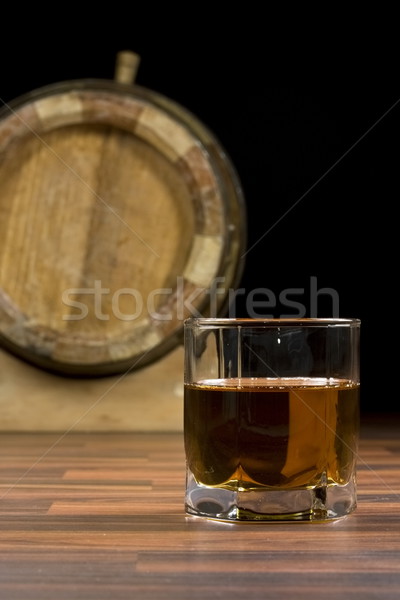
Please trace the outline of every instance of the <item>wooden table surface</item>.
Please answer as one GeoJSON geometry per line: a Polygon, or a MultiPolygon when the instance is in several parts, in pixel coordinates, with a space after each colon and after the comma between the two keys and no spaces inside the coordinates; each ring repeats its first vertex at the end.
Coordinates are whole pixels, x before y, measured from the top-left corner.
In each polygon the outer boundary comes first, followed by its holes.
{"type": "Polygon", "coordinates": [[[389,599],[400,598],[400,416],[388,419],[373,419],[363,424],[358,467],[359,503],[356,512],[343,520],[324,524],[227,524],[186,517],[183,510],[184,462],[182,435],[177,433],[101,434],[1,434],[0,457],[0,598],[5,600],[122,599],[260,599],[389,599]]]}

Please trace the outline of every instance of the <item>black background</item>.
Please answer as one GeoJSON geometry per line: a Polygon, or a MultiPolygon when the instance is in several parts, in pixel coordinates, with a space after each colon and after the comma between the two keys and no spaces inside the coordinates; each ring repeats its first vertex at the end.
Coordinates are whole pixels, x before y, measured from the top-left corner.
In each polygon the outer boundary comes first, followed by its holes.
{"type": "MultiPolygon", "coordinates": [[[[313,20],[291,14],[290,28],[286,16],[255,11],[251,4],[238,10],[228,5],[218,18],[213,5],[194,5],[186,10],[109,6],[84,19],[78,6],[58,7],[40,13],[36,7],[30,15],[17,8],[2,18],[0,98],[5,102],[49,83],[82,78],[112,78],[116,52],[128,48],[142,56],[137,83],[171,98],[195,114],[217,137],[234,163],[245,192],[248,217],[248,253],[240,286],[246,289],[267,288],[277,296],[287,288],[304,288],[304,295],[295,299],[303,302],[310,317],[310,279],[316,276],[318,288],[329,287],[339,293],[339,316],[362,319],[362,410],[366,411],[398,411],[397,373],[398,239],[400,96],[399,50],[396,40],[386,28],[394,16],[387,15],[383,29],[372,14],[368,25],[339,14],[338,23],[314,13],[313,20]]],[[[332,317],[332,304],[320,297],[317,317],[332,317]]],[[[275,318],[291,311],[278,303],[273,311],[275,318]]],[[[238,304],[238,316],[244,316],[245,306],[238,304]]]]}

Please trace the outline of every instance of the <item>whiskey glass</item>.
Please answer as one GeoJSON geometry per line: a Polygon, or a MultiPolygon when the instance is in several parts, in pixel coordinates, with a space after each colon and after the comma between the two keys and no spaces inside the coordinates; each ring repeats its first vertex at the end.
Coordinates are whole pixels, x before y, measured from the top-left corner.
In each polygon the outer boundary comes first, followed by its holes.
{"type": "Polygon", "coordinates": [[[356,508],[356,470],[359,427],[359,345],[360,323],[359,319],[239,319],[189,318],[184,325],[185,368],[184,385],[184,438],[187,469],[185,503],[186,514],[226,521],[304,521],[321,522],[346,516],[356,508]]]}

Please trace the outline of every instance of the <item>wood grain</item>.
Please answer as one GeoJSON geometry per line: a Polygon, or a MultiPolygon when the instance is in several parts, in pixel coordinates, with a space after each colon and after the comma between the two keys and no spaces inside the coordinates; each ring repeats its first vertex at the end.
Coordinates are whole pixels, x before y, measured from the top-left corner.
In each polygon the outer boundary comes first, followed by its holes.
{"type": "Polygon", "coordinates": [[[241,598],[352,599],[397,599],[400,587],[400,414],[389,419],[366,420],[362,423],[358,473],[359,503],[355,513],[340,521],[322,524],[226,524],[186,517],[183,511],[184,459],[182,433],[96,434],[2,434],[0,449],[0,596],[8,599],[96,599],[137,597],[151,599],[219,598],[229,600],[241,598]]]}
{"type": "MultiPolygon", "coordinates": [[[[236,277],[243,238],[243,225],[238,218],[242,208],[240,187],[235,181],[229,182],[230,167],[202,125],[175,104],[171,112],[167,102],[130,86],[81,83],[69,88],[61,85],[38,94],[0,118],[0,338],[4,346],[40,366],[63,373],[91,375],[122,373],[140,361],[142,365],[161,356],[178,344],[184,318],[197,311],[202,312],[210,301],[207,293],[215,277],[224,276],[225,295],[236,277]]],[[[220,293],[216,299],[219,309],[224,301],[220,293]]]]}
{"type": "Polygon", "coordinates": [[[183,424],[183,367],[184,357],[183,346],[179,346],[163,358],[142,368],[131,371],[126,376],[120,375],[103,378],[89,378],[81,379],[60,377],[25,363],[0,348],[0,431],[45,432],[82,431],[86,432],[147,431],[181,431],[183,424]]]}

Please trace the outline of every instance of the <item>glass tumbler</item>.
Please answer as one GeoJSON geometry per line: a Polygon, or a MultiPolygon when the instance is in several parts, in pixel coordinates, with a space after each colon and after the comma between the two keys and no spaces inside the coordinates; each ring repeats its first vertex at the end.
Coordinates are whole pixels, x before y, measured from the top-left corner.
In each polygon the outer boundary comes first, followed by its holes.
{"type": "Polygon", "coordinates": [[[359,343],[360,321],[356,319],[228,319],[192,318],[185,321],[184,439],[187,468],[185,507],[187,514],[226,521],[321,521],[340,518],[352,512],[356,506],[356,467],[359,421],[359,343]]]}

